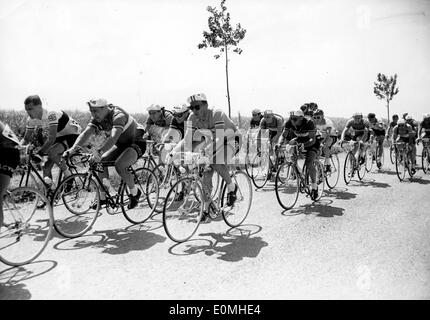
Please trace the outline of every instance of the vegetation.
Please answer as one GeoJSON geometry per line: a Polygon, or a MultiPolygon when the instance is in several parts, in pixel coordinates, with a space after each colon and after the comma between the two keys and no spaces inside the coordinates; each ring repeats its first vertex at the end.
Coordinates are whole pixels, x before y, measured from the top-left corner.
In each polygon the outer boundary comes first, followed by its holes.
{"type": "Polygon", "coordinates": [[[386,103],[387,111],[387,120],[389,124],[390,118],[389,108],[390,106],[390,102],[393,98],[399,91],[399,87],[396,87],[397,83],[397,73],[393,76],[388,77],[384,74],[378,73],[376,82],[374,82],[374,92],[378,99],[384,99],[386,103]]]}

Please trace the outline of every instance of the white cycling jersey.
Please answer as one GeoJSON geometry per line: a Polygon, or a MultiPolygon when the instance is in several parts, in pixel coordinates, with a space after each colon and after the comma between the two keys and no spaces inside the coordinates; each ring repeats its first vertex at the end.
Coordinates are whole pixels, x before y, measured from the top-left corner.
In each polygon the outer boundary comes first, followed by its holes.
{"type": "Polygon", "coordinates": [[[53,125],[57,125],[57,132],[56,137],[60,137],[68,135],[79,135],[82,130],[80,125],[72,118],[68,116],[68,114],[62,111],[50,111],[43,109],[42,119],[34,119],[28,118],[26,130],[33,130],[37,128],[42,128],[44,135],[49,131],[49,127],[53,125]]]}

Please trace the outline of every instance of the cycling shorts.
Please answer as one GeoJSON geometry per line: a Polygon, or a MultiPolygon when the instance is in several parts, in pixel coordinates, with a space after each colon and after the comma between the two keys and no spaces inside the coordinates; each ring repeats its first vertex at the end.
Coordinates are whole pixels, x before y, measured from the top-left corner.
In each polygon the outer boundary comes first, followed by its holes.
{"type": "Polygon", "coordinates": [[[18,149],[16,148],[0,148],[0,154],[2,155],[0,159],[0,174],[9,175],[7,176],[12,177],[13,172],[19,164],[20,162],[20,153],[18,149]]]}

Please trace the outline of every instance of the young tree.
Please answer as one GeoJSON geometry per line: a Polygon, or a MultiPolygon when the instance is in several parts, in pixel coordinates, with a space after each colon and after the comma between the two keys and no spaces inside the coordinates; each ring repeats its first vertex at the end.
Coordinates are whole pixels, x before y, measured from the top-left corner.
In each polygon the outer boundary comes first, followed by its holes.
{"type": "Polygon", "coordinates": [[[380,99],[384,99],[386,102],[388,118],[387,117],[388,125],[390,122],[390,115],[389,110],[390,102],[393,98],[399,91],[398,87],[396,87],[397,83],[397,74],[388,78],[385,74],[378,73],[377,78],[377,82],[374,82],[374,92],[376,96],[380,99]]]}
{"type": "Polygon", "coordinates": [[[202,43],[198,44],[198,49],[204,49],[211,47],[219,50],[219,54],[214,55],[215,59],[218,59],[225,52],[225,67],[226,73],[227,95],[229,112],[229,116],[231,116],[228,70],[228,52],[232,47],[234,52],[240,55],[243,51],[238,47],[238,43],[245,37],[246,30],[241,27],[240,22],[234,29],[230,21],[230,15],[225,4],[226,0],[221,0],[220,9],[214,7],[208,6],[207,10],[211,15],[208,19],[208,23],[209,31],[203,31],[203,39],[202,43]]]}

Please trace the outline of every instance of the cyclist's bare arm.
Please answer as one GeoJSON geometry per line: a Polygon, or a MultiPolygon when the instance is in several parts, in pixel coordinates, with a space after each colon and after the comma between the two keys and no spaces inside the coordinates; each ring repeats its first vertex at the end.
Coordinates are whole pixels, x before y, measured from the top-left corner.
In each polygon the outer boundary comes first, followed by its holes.
{"type": "Polygon", "coordinates": [[[110,137],[106,140],[105,144],[99,150],[100,154],[102,154],[109,150],[115,145],[118,140],[120,136],[123,132],[123,128],[115,127],[113,127],[111,133],[110,137]]]}
{"type": "Polygon", "coordinates": [[[53,124],[49,126],[48,136],[47,140],[40,149],[39,152],[41,154],[46,154],[46,153],[48,150],[55,142],[56,137],[57,133],[58,124],[53,124]]]}
{"type": "Polygon", "coordinates": [[[350,127],[345,127],[343,131],[342,132],[341,136],[341,140],[345,140],[345,136],[347,131],[349,128],[350,127]]]}

